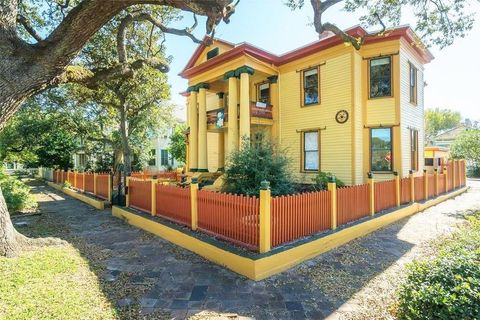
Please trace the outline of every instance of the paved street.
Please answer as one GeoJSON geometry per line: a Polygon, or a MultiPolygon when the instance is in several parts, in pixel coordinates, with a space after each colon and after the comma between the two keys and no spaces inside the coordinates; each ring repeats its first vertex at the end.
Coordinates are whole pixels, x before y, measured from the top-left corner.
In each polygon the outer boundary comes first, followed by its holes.
{"type": "Polygon", "coordinates": [[[104,293],[118,309],[135,308],[139,309],[139,318],[156,319],[172,318],[183,319],[191,316],[195,319],[212,318],[217,315],[247,317],[259,319],[286,319],[359,318],[374,313],[377,318],[384,318],[395,288],[401,278],[404,264],[415,258],[431,254],[427,241],[451,232],[453,226],[461,220],[460,215],[467,210],[480,210],[480,182],[468,182],[471,187],[469,192],[407,219],[399,222],[300,265],[288,271],[260,282],[254,282],[210,262],[196,255],[131,226],[111,216],[110,209],[100,212],[45,185],[34,182],[33,189],[38,198],[43,215],[15,219],[16,222],[25,221],[36,228],[23,227],[19,231],[38,236],[50,235],[64,238],[78,248],[100,280],[104,293]]]}

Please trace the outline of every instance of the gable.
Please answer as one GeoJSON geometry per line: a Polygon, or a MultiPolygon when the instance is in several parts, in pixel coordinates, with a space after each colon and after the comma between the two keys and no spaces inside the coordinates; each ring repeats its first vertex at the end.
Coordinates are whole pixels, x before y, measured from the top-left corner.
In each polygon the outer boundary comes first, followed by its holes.
{"type": "Polygon", "coordinates": [[[202,42],[197,48],[191,57],[184,69],[185,70],[189,69],[195,66],[197,66],[208,60],[207,57],[209,54],[209,52],[214,53],[211,51],[219,51],[215,56],[222,54],[234,48],[235,45],[225,41],[217,39],[214,39],[211,45],[207,46],[204,43],[210,39],[206,36],[202,42]]]}

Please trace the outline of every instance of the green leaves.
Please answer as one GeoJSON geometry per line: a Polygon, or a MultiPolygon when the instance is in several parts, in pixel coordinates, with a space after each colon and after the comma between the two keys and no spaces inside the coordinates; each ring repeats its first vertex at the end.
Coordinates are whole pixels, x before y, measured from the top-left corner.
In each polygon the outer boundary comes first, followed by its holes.
{"type": "Polygon", "coordinates": [[[478,176],[480,175],[480,129],[471,129],[466,131],[465,131],[456,139],[454,143],[450,149],[450,154],[452,158],[459,159],[464,159],[468,162],[470,169],[469,175],[478,176]]]}
{"type": "Polygon", "coordinates": [[[434,109],[428,109],[425,111],[426,131],[427,139],[431,139],[435,137],[439,133],[444,130],[453,128],[461,124],[461,113],[448,109],[442,109],[436,108],[434,109]]]}

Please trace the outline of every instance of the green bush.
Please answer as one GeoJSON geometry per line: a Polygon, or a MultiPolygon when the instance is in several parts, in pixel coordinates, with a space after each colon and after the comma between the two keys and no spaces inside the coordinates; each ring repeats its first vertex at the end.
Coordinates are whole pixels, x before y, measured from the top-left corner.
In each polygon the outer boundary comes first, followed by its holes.
{"type": "Polygon", "coordinates": [[[0,186],[7,205],[8,209],[11,213],[22,210],[35,208],[37,205],[36,201],[34,197],[30,192],[30,188],[21,181],[16,178],[16,177],[5,174],[1,169],[0,172],[0,186]]]}
{"type": "Polygon", "coordinates": [[[406,281],[399,289],[399,299],[397,313],[398,319],[480,319],[480,220],[478,216],[469,217],[470,224],[467,228],[463,228],[458,232],[440,248],[440,252],[437,258],[431,260],[414,262],[408,266],[408,273],[406,281]]]}
{"type": "Polygon", "coordinates": [[[255,144],[251,143],[247,140],[242,140],[242,148],[238,151],[233,152],[228,160],[225,171],[223,191],[237,194],[252,195],[258,195],[260,187],[261,181],[265,180],[270,182],[272,195],[282,195],[289,194],[294,192],[291,176],[288,167],[290,162],[286,155],[285,150],[279,150],[269,141],[264,138],[260,138],[255,144]]]}
{"type": "MultiPolygon", "coordinates": [[[[329,177],[333,176],[333,174],[329,172],[320,172],[313,180],[314,184],[314,188],[317,190],[326,190],[328,186],[328,183],[329,177]]],[[[345,185],[341,179],[336,178],[336,183],[337,187],[344,187],[345,185]]]]}

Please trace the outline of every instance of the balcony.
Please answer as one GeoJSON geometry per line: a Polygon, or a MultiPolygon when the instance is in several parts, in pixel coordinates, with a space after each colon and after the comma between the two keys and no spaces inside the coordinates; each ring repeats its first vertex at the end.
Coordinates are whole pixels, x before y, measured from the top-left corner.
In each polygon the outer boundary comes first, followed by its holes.
{"type": "MultiPolygon", "coordinates": [[[[258,102],[253,102],[253,100],[250,104],[250,118],[256,118],[272,120],[273,118],[272,114],[272,110],[273,106],[258,102]]],[[[207,124],[216,126],[218,128],[224,127],[224,122],[228,122],[228,110],[225,108],[219,108],[217,109],[211,110],[207,112],[207,124]]],[[[240,108],[237,104],[238,112],[239,117],[240,115],[240,108]]]]}

